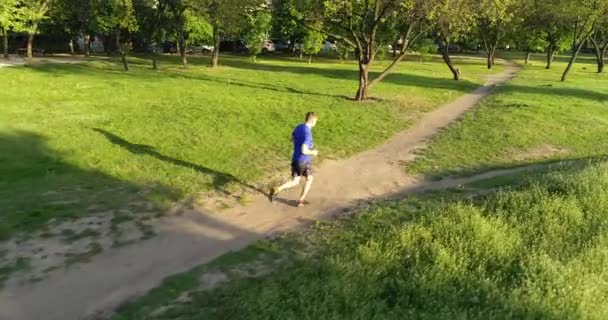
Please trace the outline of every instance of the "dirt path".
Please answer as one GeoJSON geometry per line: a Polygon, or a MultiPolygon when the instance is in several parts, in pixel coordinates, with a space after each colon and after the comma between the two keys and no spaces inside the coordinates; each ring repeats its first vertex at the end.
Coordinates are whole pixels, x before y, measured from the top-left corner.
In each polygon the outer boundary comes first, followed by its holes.
{"type": "Polygon", "coordinates": [[[67,55],[60,55],[41,57],[35,57],[30,61],[27,60],[27,58],[19,56],[11,55],[11,58],[8,60],[4,59],[0,59],[0,68],[7,67],[22,66],[28,63],[32,63],[39,64],[45,63],[66,64],[81,63],[89,61],[86,57],[74,57],[67,55]]]}
{"type": "MultiPolygon", "coordinates": [[[[315,173],[316,180],[309,197],[311,204],[304,208],[295,208],[293,199],[297,199],[299,189],[281,195],[277,202],[270,204],[264,196],[255,197],[247,206],[227,210],[221,213],[208,213],[196,208],[179,208],[177,216],[164,219],[157,225],[158,237],[133,245],[105,252],[95,257],[91,263],[77,266],[55,274],[49,278],[37,283],[5,288],[0,294],[0,320],[12,320],[31,319],[60,320],[81,319],[103,310],[110,310],[122,302],[139,295],[160,284],[163,278],[207,262],[231,250],[237,250],[256,240],[278,231],[288,230],[312,219],[324,218],[349,209],[361,202],[377,197],[429,189],[444,188],[491,177],[493,173],[486,173],[480,176],[429,183],[405,174],[402,163],[412,159],[416,149],[424,145],[426,140],[474,106],[493,90],[494,86],[513,78],[519,69],[510,64],[503,73],[489,77],[486,85],[428,113],[413,127],[395,136],[382,146],[359,154],[349,159],[325,162],[315,173]]],[[[497,171],[496,175],[505,174],[511,171],[497,171]]]]}

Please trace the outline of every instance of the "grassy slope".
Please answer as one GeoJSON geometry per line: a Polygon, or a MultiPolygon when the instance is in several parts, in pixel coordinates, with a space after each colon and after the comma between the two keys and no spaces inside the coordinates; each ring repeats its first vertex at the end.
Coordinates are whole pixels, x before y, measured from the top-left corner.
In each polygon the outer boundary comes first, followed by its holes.
{"type": "Polygon", "coordinates": [[[206,69],[207,58],[190,58],[191,66],[186,71],[178,67],[176,58],[164,58],[161,73],[149,69],[149,61],[133,58],[131,73],[121,72],[118,62],[95,61],[77,65],[39,65],[22,68],[5,68],[0,71],[4,84],[0,94],[0,192],[0,238],[9,236],[16,231],[38,228],[51,219],[72,216],[119,207],[143,211],[141,200],[172,201],[196,192],[226,188],[239,183],[255,181],[285,165],[290,153],[289,133],[293,126],[299,122],[306,111],[313,110],[322,116],[315,132],[316,142],[325,157],[343,157],[378,144],[397,131],[407,127],[417,115],[474,88],[482,81],[482,61],[459,61],[470,81],[456,82],[449,80],[445,65],[437,61],[423,64],[408,62],[376,88],[372,94],[385,100],[376,103],[358,104],[343,97],[353,95],[356,88],[356,66],[327,60],[310,65],[289,59],[261,59],[256,65],[241,57],[223,57],[224,68],[217,70],[206,69]]]}
{"type": "Polygon", "coordinates": [[[608,74],[594,74],[595,65],[586,63],[594,61],[588,58],[575,65],[568,81],[564,83],[558,81],[566,63],[557,62],[552,70],[545,70],[543,62],[537,61],[532,66],[526,66],[517,79],[499,89],[498,93],[485,100],[477,110],[465,116],[463,120],[455,124],[434,139],[427,150],[407,169],[411,172],[439,176],[483,170],[493,167],[506,167],[520,164],[551,160],[604,156],[608,147],[608,101],[608,74]],[[541,155],[542,151],[551,149],[560,151],[541,155]]]}
{"type": "MultiPolygon", "coordinates": [[[[272,242],[263,242],[242,252],[242,264],[252,265],[252,251],[262,257],[283,256],[280,263],[269,264],[271,275],[250,277],[230,270],[244,268],[233,260],[220,267],[213,264],[170,278],[161,286],[134,303],[121,308],[112,320],[159,319],[402,319],[409,316],[419,319],[605,319],[608,315],[608,273],[605,267],[608,262],[608,220],[604,214],[608,209],[608,164],[601,162],[577,161],[544,171],[491,179],[467,186],[484,190],[503,187],[501,191],[471,198],[469,193],[448,191],[402,201],[377,204],[344,221],[320,225],[313,231],[272,242]],[[219,270],[231,276],[232,280],[214,289],[205,289],[203,274],[219,270]]],[[[544,71],[539,65],[526,68],[519,79],[486,101],[482,107],[440,135],[411,169],[428,174],[460,173],[494,166],[511,166],[540,159],[515,160],[521,152],[542,144],[550,144],[569,150],[561,159],[603,155],[601,138],[606,136],[606,98],[602,90],[606,85],[606,77],[584,72],[583,67],[593,71],[593,65],[579,65],[569,83],[557,83],[560,70],[544,71]]]]}
{"type": "Polygon", "coordinates": [[[605,267],[608,262],[608,220],[604,214],[608,209],[608,164],[566,165],[548,172],[516,177],[524,186],[471,199],[467,194],[446,192],[395,202],[385,202],[358,213],[354,218],[328,224],[319,224],[315,230],[296,237],[262,243],[241,253],[245,265],[251,266],[252,251],[262,257],[283,256],[281,262],[266,263],[273,271],[270,275],[252,276],[229,272],[246,268],[225,260],[222,267],[210,265],[170,278],[160,287],[131,305],[123,306],[111,320],[165,319],[400,319],[412,317],[418,319],[605,319],[608,315],[608,272],[605,267]],[[231,276],[232,280],[213,289],[204,289],[204,273],[218,274],[218,269],[231,276]]]}

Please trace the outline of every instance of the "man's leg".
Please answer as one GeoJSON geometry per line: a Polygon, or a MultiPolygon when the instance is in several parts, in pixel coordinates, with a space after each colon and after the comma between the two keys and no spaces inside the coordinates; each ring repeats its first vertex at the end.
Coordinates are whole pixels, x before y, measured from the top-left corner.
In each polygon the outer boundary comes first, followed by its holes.
{"type": "Polygon", "coordinates": [[[282,185],[275,190],[275,193],[278,193],[283,191],[294,187],[300,184],[300,176],[294,176],[292,180],[282,185]]]}
{"type": "Polygon", "coordinates": [[[310,175],[306,177],[306,182],[302,191],[299,201],[299,205],[303,205],[305,199],[307,195],[310,190],[313,181],[313,177],[314,176],[310,175]]]}

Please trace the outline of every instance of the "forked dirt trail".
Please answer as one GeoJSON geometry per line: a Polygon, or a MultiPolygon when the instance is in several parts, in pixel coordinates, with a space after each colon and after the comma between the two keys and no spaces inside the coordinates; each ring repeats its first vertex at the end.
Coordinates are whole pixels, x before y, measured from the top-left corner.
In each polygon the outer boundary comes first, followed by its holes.
{"type": "Polygon", "coordinates": [[[495,85],[506,82],[516,75],[518,68],[510,63],[503,72],[489,77],[486,85],[436,109],[422,117],[415,126],[395,136],[381,146],[348,159],[324,162],[315,172],[315,182],[309,197],[311,204],[303,208],[294,208],[292,199],[297,199],[299,189],[280,195],[276,202],[271,204],[264,196],[257,196],[246,206],[226,210],[221,213],[208,213],[198,209],[180,208],[180,214],[160,221],[157,227],[158,237],[129,246],[105,252],[95,257],[92,262],[59,272],[40,282],[2,289],[0,293],[0,320],[38,319],[53,320],[82,319],[93,315],[100,311],[110,310],[122,302],[141,294],[160,284],[163,278],[207,262],[225,253],[242,248],[253,241],[264,237],[273,232],[287,230],[311,219],[322,218],[355,206],[360,202],[376,197],[425,189],[443,188],[510,172],[501,171],[468,178],[429,183],[405,174],[402,163],[412,159],[416,149],[423,146],[426,140],[474,106],[484,97],[491,93],[495,85]]]}

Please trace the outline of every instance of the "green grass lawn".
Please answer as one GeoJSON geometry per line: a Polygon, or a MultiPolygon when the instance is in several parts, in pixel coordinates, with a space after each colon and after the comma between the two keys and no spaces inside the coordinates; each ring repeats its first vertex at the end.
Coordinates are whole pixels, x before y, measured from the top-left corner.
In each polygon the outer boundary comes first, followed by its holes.
{"type": "Polygon", "coordinates": [[[551,70],[545,70],[542,56],[536,56],[533,64],[525,67],[517,79],[499,89],[497,93],[484,100],[479,108],[465,116],[463,120],[453,125],[435,138],[430,145],[413,164],[408,165],[408,171],[433,176],[442,176],[454,174],[464,174],[496,167],[503,167],[563,159],[601,157],[607,154],[608,142],[608,74],[597,74],[593,58],[585,55],[574,67],[568,81],[564,83],[558,81],[565,67],[564,59],[559,57],[551,70]]]}
{"type": "MultiPolygon", "coordinates": [[[[508,319],[604,319],[608,316],[608,217],[608,163],[578,162],[515,177],[521,185],[478,196],[456,190],[429,194],[400,201],[380,203],[359,212],[353,217],[330,223],[319,223],[314,229],[278,240],[261,242],[240,253],[228,255],[213,263],[167,279],[161,286],[133,303],[120,308],[111,320],[164,319],[508,319]],[[220,285],[210,288],[208,278],[224,274],[220,285]]],[[[501,178],[476,184],[501,186],[501,178]]]]}
{"type": "Polygon", "coordinates": [[[483,60],[460,59],[456,61],[463,70],[467,80],[459,82],[452,81],[446,66],[437,60],[425,63],[409,60],[370,93],[380,102],[357,103],[347,98],[355,95],[357,80],[356,64],[321,59],[310,65],[294,59],[282,58],[261,58],[254,64],[244,57],[225,56],[221,60],[223,67],[216,70],[207,68],[208,58],[192,56],[188,70],[181,69],[175,56],[162,58],[160,72],[151,71],[149,59],[131,58],[131,72],[123,73],[118,61],[95,60],[82,64],[45,64],[1,69],[0,112],[0,238],[7,238],[16,232],[36,230],[49,222],[119,207],[138,212],[146,209],[145,200],[162,205],[199,192],[232,188],[261,181],[287,166],[290,155],[290,132],[308,110],[320,114],[319,126],[315,129],[315,139],[323,157],[344,157],[379,144],[396,132],[412,124],[419,114],[475,88],[488,72],[483,67],[483,60]]]}
{"type": "Polygon", "coordinates": [[[112,320],[162,319],[556,319],[606,319],[608,315],[608,217],[608,163],[600,158],[605,154],[608,114],[608,77],[592,73],[595,65],[582,63],[576,66],[569,82],[558,82],[564,64],[558,59],[553,70],[546,71],[538,60],[523,70],[519,78],[484,101],[482,106],[440,134],[408,170],[429,175],[463,174],[495,167],[509,167],[529,163],[564,161],[535,171],[479,181],[458,189],[408,197],[404,200],[376,203],[351,217],[328,223],[318,223],[311,229],[276,240],[260,242],[243,251],[227,255],[212,263],[172,277],[143,297],[118,309],[112,320]],[[219,276],[224,282],[210,287],[208,278],[219,276]]]}

